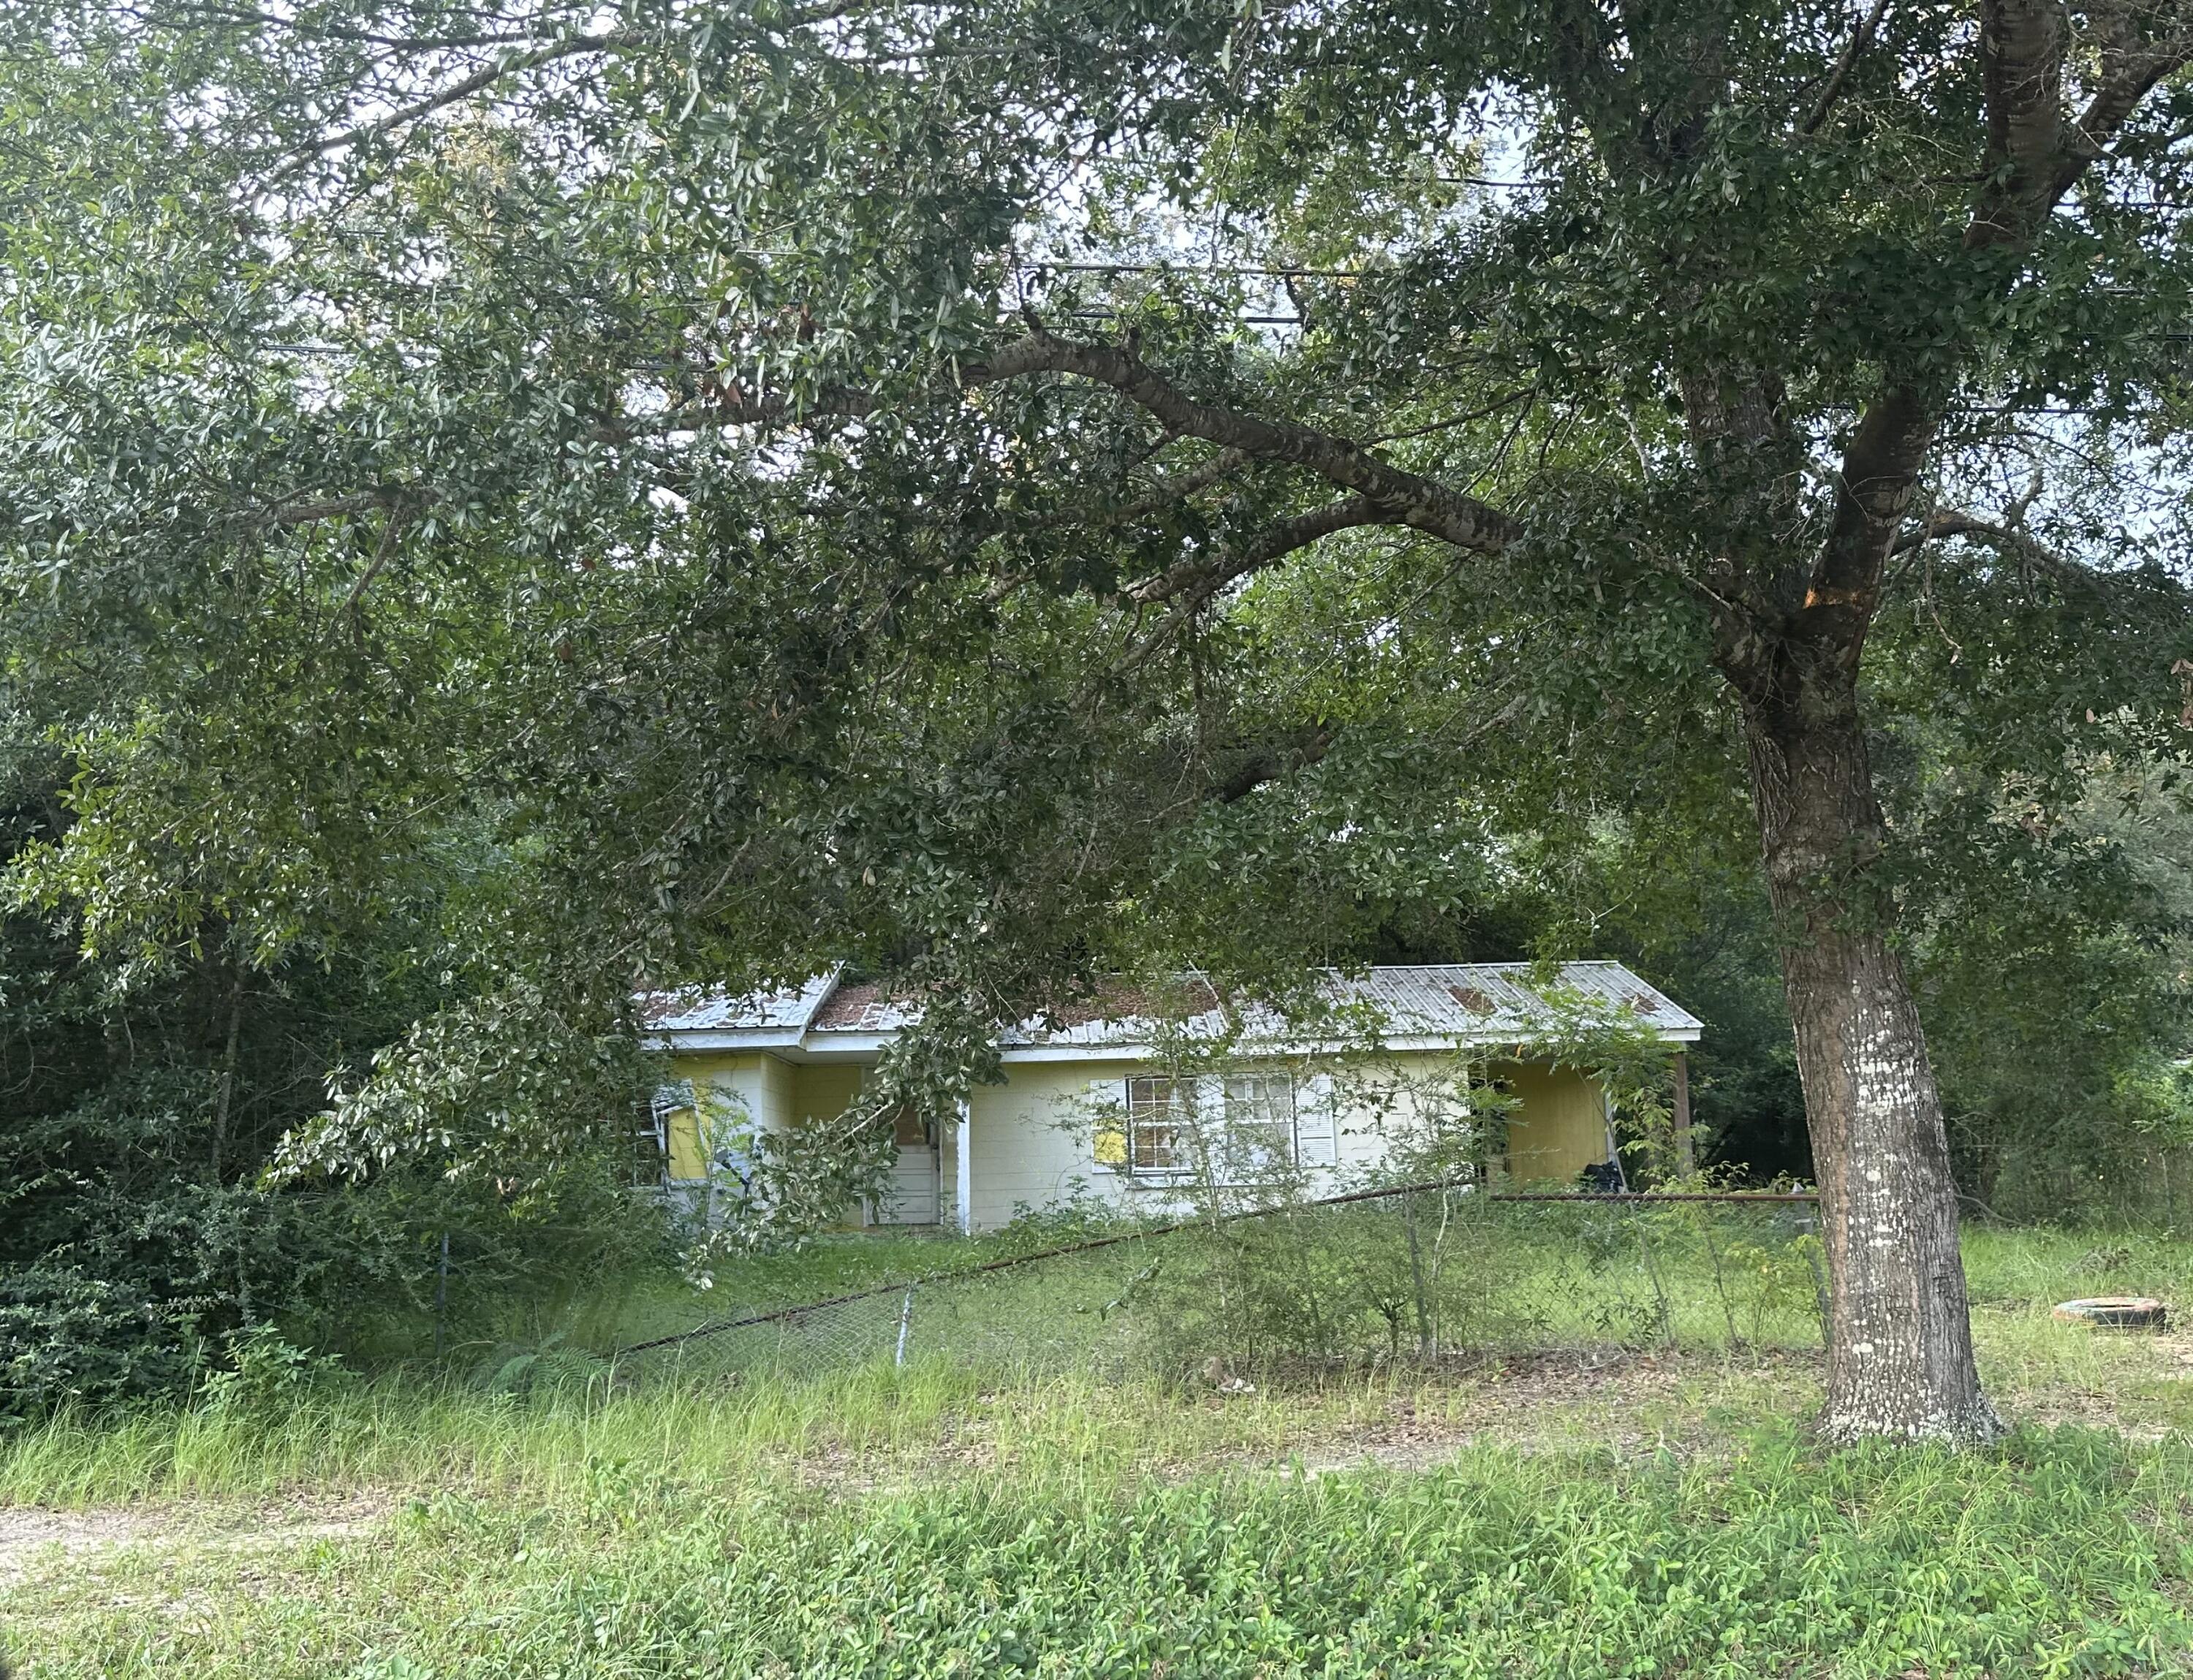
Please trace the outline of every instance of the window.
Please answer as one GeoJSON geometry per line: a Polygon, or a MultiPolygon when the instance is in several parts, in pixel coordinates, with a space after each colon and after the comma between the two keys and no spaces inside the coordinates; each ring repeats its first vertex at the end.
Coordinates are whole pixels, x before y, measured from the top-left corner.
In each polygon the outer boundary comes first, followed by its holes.
{"type": "Polygon", "coordinates": [[[1126,1166],[1134,1173],[1165,1173],[1184,1171],[1191,1165],[1188,1146],[1194,1119],[1194,1081],[1144,1076],[1128,1080],[1126,1166]]]}
{"type": "Polygon", "coordinates": [[[697,1101],[692,1082],[686,1081],[657,1088],[650,1102],[649,1123],[640,1130],[641,1161],[659,1163],[657,1175],[677,1179],[704,1177],[705,1168],[700,1161],[697,1101]]]}
{"type": "Polygon", "coordinates": [[[1230,1159],[1228,1177],[1238,1182],[1252,1182],[1274,1177],[1293,1167],[1296,1158],[1295,1111],[1291,1076],[1283,1073],[1227,1076],[1225,1082],[1226,1144],[1230,1159]]]}
{"type": "Polygon", "coordinates": [[[1207,1167],[1219,1183],[1251,1184],[1269,1180],[1291,1167],[1297,1160],[1293,1081],[1286,1073],[1259,1073],[1203,1080],[1141,1075],[1128,1080],[1125,1132],[1099,1134],[1097,1160],[1139,1177],[1172,1178],[1186,1174],[1206,1164],[1198,1157],[1207,1151],[1207,1167]],[[1218,1118],[1219,1125],[1205,1127],[1198,1123],[1205,1114],[1218,1118]]]}

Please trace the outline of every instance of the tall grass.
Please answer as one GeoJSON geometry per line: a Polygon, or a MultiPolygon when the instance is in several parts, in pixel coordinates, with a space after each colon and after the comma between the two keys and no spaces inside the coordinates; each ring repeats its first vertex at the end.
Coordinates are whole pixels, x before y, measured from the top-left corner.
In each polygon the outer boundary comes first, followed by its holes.
{"type": "Polygon", "coordinates": [[[1277,1456],[1390,1408],[1397,1398],[1422,1394],[1428,1414],[1444,1400],[1419,1378],[1236,1396],[1186,1394],[1151,1379],[1115,1383],[1070,1375],[972,1370],[940,1360],[896,1369],[873,1364],[820,1379],[770,1378],[734,1386],[662,1385],[633,1390],[574,1381],[520,1395],[495,1394],[455,1380],[390,1377],[368,1382],[324,1380],[267,1407],[152,1410],[113,1419],[63,1414],[0,1436],[0,1502],[77,1507],[152,1499],[243,1499],[295,1492],[455,1487],[486,1495],[558,1500],[586,1486],[604,1464],[724,1484],[767,1481],[787,1468],[908,1460],[944,1476],[971,1466],[1085,1465],[1111,1473],[1244,1454],[1277,1456]]]}
{"type": "MultiPolygon", "coordinates": [[[[2081,1428],[2030,1428],[1991,1453],[1820,1449],[1801,1427],[1818,1387],[1806,1356],[1763,1354],[1715,1312],[1665,1315],[1613,1378],[1564,1384],[1559,1368],[1304,1367],[1245,1393],[1205,1380],[970,1361],[942,1344],[901,1368],[873,1357],[810,1377],[771,1369],[642,1379],[568,1350],[634,1320],[656,1325],[791,1294],[818,1274],[841,1287],[940,1256],[895,1245],[827,1250],[814,1272],[781,1262],[701,1297],[659,1280],[616,1285],[565,1319],[508,1325],[457,1360],[366,1374],[302,1367],[269,1387],[232,1386],[197,1406],[105,1418],[60,1415],[0,1434],[0,1505],[215,1504],[227,1528],[0,1576],[0,1621],[30,1680],[151,1676],[426,1680],[722,1676],[2193,1676],[2193,1445],[2081,1428]],[[364,1492],[391,1510],[368,1534],[317,1540],[236,1534],[239,1501],[364,1492]],[[1366,1445],[1398,1449],[1423,1471],[1343,1469],[1366,1445]]],[[[2012,1413],[2095,1402],[2143,1426],[2193,1425],[2193,1392],[2162,1342],[2053,1323],[2047,1307],[2065,1295],[2140,1288],[2193,1304],[2193,1248],[2167,1237],[1978,1230],[1967,1241],[1984,1371],[2012,1413]]]]}
{"type": "MultiPolygon", "coordinates": [[[[808,1376],[770,1368],[710,1370],[646,1360],[618,1368],[570,1350],[700,1318],[983,1257],[983,1246],[918,1240],[827,1244],[814,1255],[756,1263],[704,1293],[664,1277],[612,1281],[559,1322],[512,1323],[439,1366],[411,1362],[371,1374],[325,1373],[243,1405],[155,1408],[111,1417],[66,1413],[0,1431],[0,1503],[80,1505],[152,1498],[243,1498],[293,1491],[451,1486],[554,1499],[604,1461],[736,1482],[764,1479],[790,1464],[932,1460],[939,1476],[966,1464],[1160,1467],[1322,1448],[1371,1419],[1467,1410],[1497,1378],[1452,1364],[1261,1372],[1255,1391],[1218,1399],[1194,1368],[1019,1363],[968,1344],[964,1327],[1020,1314],[1033,1323],[1066,1320],[1074,1306],[1039,1269],[1007,1274],[956,1333],[925,1298],[908,1367],[867,1356],[808,1376]],[[529,1372],[500,1383],[497,1373],[531,1362],[529,1372]]],[[[2139,1288],[2169,1293],[2193,1311],[2193,1245],[2165,1237],[1981,1230],[1966,1239],[1984,1376],[2010,1411],[2125,1420],[2150,1429],[2193,1425],[2193,1386],[2148,1338],[2115,1336],[2052,1321],[2047,1308],[2065,1295],[2139,1288]]],[[[1635,1345],[1726,1357],[1730,1369],[1657,1401],[1681,1427],[1732,1394],[1774,1413],[1801,1417],[1813,1389],[1802,1367],[1758,1369],[1699,1279],[1689,1279],[1692,1306],[1635,1345]]],[[[1541,1441],[1568,1433],[1560,1403],[1549,1400],[1532,1431],[1541,1441]]],[[[1543,1273],[1520,1272],[1535,1291],[1543,1273]]]]}
{"type": "Polygon", "coordinates": [[[456,1680],[456,1677],[885,1676],[2031,1676],[2182,1674],[2193,1636],[2185,1603],[2193,1533],[2193,1470],[2182,1449],[2137,1451],[2091,1431],[2027,1436],[1990,1455],[1888,1450],[1822,1454],[1794,1430],[1764,1429],[1732,1460],[1474,1450],[1429,1474],[1114,1478],[1089,1465],[1045,1464],[1016,1476],[827,1496],[782,1482],[726,1490],[699,1475],[664,1478],[606,1460],[552,1504],[448,1494],[419,1499],[370,1542],[319,1543],[283,1557],[215,1548],[44,1575],[17,1596],[18,1647],[37,1680],[175,1672],[268,1680],[456,1680]]]}

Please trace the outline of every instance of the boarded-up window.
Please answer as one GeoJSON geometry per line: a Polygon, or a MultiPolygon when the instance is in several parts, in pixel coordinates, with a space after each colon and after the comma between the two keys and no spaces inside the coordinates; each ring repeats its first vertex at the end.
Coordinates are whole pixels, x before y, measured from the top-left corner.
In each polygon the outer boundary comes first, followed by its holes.
{"type": "MultiPolygon", "coordinates": [[[[707,1174],[699,1132],[697,1104],[694,1087],[689,1080],[656,1088],[651,1099],[648,1142],[651,1144],[653,1157],[661,1163],[658,1172],[672,1179],[698,1179],[707,1174]]],[[[644,1143],[643,1157],[650,1152],[644,1143]]]]}

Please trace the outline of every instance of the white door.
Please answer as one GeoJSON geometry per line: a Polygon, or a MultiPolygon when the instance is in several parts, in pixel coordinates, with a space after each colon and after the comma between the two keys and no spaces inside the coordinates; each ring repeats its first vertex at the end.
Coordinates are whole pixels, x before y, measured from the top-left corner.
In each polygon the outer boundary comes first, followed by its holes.
{"type": "Polygon", "coordinates": [[[939,1153],[932,1144],[916,1145],[901,1144],[891,1174],[891,1193],[887,1201],[873,1209],[873,1223],[890,1224],[934,1224],[939,1220],[939,1153]]]}
{"type": "Polygon", "coordinates": [[[868,1204],[867,1218],[869,1224],[932,1225],[938,1223],[940,1212],[940,1155],[931,1129],[910,1112],[903,1112],[896,1118],[895,1131],[897,1150],[888,1198],[868,1204]]]}

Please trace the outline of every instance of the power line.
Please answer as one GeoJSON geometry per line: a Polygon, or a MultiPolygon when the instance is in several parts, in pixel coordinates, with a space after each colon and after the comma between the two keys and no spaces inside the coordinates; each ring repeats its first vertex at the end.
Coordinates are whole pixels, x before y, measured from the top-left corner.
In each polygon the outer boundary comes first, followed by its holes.
{"type": "MultiPolygon", "coordinates": [[[[1304,325],[1304,318],[1296,315],[1245,314],[1231,318],[1239,324],[1304,325]]],[[[1073,309],[1063,312],[1068,318],[1095,320],[1114,320],[1119,318],[1120,311],[1108,308],[1073,309]]]]}
{"type": "Polygon", "coordinates": [[[1354,269],[1267,267],[1250,265],[1210,265],[1197,263],[1105,262],[1055,262],[1034,259],[1015,259],[1012,266],[1017,269],[1053,272],[1110,273],[1150,273],[1193,278],[1207,275],[1233,277],[1356,278],[1371,271],[1354,269]]]}

